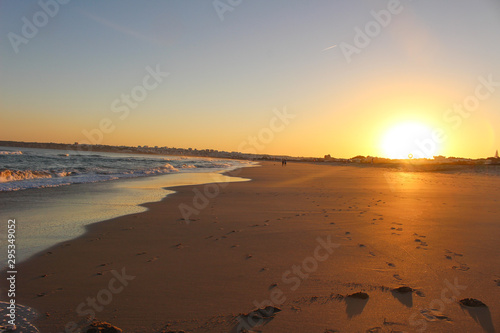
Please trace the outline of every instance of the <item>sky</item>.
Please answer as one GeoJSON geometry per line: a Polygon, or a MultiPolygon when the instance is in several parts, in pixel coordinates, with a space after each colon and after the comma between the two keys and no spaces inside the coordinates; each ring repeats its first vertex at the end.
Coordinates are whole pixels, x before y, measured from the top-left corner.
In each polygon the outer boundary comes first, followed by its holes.
{"type": "Polygon", "coordinates": [[[293,0],[91,1],[48,0],[32,1],[0,0],[0,140],[121,145],[147,145],[317,157],[325,155],[348,158],[357,155],[391,157],[444,155],[476,158],[492,156],[500,145],[500,3],[496,0],[406,0],[396,1],[293,0]]]}

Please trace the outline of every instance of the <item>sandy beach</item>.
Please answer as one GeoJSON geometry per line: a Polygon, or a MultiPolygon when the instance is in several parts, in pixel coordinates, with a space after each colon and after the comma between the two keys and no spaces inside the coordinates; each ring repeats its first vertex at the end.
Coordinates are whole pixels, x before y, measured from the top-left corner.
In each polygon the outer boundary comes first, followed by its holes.
{"type": "Polygon", "coordinates": [[[228,173],[253,180],[246,182],[179,187],[162,201],[145,205],[148,211],[93,224],[83,236],[40,253],[18,267],[17,302],[37,309],[40,315],[34,324],[43,332],[77,332],[77,327],[83,327],[89,316],[112,324],[126,332],[236,332],[240,331],[287,332],[491,332],[500,329],[500,226],[500,177],[470,174],[408,173],[381,168],[290,163],[284,168],[280,163],[264,162],[258,167],[240,169],[228,173]],[[256,309],[272,305],[282,310],[259,318],[244,315],[256,309]],[[460,305],[458,300],[474,297],[488,307],[468,307],[460,305]]]}

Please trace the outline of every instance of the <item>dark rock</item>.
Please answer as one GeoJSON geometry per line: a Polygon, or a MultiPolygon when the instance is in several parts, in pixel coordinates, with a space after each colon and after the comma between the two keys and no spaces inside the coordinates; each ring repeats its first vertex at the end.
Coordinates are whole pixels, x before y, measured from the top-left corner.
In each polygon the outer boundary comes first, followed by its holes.
{"type": "Polygon", "coordinates": [[[122,331],[121,329],[114,326],[106,322],[93,321],[85,330],[85,333],[121,333],[122,331]]]}
{"type": "Polygon", "coordinates": [[[401,286],[401,287],[393,289],[393,291],[401,293],[407,293],[415,291],[410,287],[405,286],[401,286]]]}
{"type": "Polygon", "coordinates": [[[272,306],[266,306],[265,308],[261,308],[254,310],[248,314],[244,314],[243,317],[247,317],[256,319],[257,318],[273,318],[275,314],[283,310],[280,310],[282,309],[272,306]]]}
{"type": "Polygon", "coordinates": [[[368,299],[369,297],[370,296],[366,293],[362,292],[358,292],[348,295],[347,296],[347,297],[359,299],[368,299]]]}
{"type": "Polygon", "coordinates": [[[488,306],[479,300],[471,298],[466,298],[459,301],[459,302],[462,306],[475,307],[486,307],[488,306]]]}

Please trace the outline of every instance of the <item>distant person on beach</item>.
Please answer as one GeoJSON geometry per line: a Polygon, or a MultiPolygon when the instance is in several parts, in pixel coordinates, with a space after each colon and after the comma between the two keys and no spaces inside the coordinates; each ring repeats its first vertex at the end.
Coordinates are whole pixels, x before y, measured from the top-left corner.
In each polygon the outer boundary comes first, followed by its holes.
{"type": "Polygon", "coordinates": [[[286,159],[282,159],[282,167],[285,166],[286,166],[286,159]]]}

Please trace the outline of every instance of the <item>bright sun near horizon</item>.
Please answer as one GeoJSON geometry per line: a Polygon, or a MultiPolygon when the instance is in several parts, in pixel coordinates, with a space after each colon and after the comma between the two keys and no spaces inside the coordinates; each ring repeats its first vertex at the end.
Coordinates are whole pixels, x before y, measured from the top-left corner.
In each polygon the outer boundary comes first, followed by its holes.
{"type": "Polygon", "coordinates": [[[426,144],[431,136],[432,131],[430,127],[418,122],[404,122],[392,126],[384,135],[381,142],[381,148],[384,157],[395,159],[422,158],[431,158],[437,154],[439,150],[437,143],[430,147],[426,144]]]}

